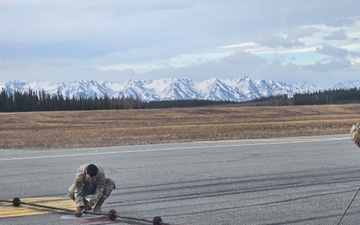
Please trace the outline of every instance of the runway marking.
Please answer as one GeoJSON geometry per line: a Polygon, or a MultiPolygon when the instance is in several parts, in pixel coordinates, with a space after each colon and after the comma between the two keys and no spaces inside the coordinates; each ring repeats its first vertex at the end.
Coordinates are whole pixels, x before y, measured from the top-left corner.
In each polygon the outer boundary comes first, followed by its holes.
{"type": "MultiPolygon", "coordinates": [[[[350,140],[350,138],[344,137],[332,137],[328,138],[312,137],[302,137],[300,138],[278,138],[262,139],[240,140],[242,142],[246,141],[251,143],[243,143],[228,145],[216,145],[196,146],[178,147],[170,148],[144,149],[117,151],[106,151],[105,149],[100,151],[92,152],[68,154],[54,155],[49,155],[26,157],[8,158],[4,158],[0,159],[0,161],[4,161],[27,160],[36,159],[59,158],[75,157],[92,156],[105,155],[118,154],[141,153],[146,153],[167,151],[184,150],[203,149],[220,148],[251,146],[273,145],[288,144],[306,143],[321,142],[335,141],[344,140],[350,140]]],[[[227,141],[215,141],[219,143],[221,142],[225,143],[227,141]]],[[[208,143],[206,142],[196,142],[199,143],[208,143]]],[[[239,143],[239,140],[235,141],[239,143]]],[[[95,150],[93,149],[87,149],[90,150],[95,150]]],[[[113,146],[109,148],[114,148],[113,146]]]]}
{"type": "MultiPolygon", "coordinates": [[[[0,218],[6,218],[15,217],[28,216],[46,214],[52,212],[45,209],[43,209],[27,206],[25,204],[18,207],[13,206],[12,203],[7,203],[1,202],[0,205],[0,218]]],[[[21,202],[40,204],[42,205],[54,207],[68,209],[72,210],[73,208],[75,212],[75,209],[74,202],[70,199],[66,197],[36,197],[32,198],[21,198],[21,202]]]]}

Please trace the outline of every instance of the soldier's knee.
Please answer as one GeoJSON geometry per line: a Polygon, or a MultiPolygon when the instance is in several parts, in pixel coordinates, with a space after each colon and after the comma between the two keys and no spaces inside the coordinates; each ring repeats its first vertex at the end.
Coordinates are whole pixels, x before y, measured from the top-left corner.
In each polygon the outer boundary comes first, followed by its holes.
{"type": "Polygon", "coordinates": [[[67,194],[67,196],[73,200],[75,200],[74,187],[74,185],[73,185],[68,189],[67,194]]]}
{"type": "Polygon", "coordinates": [[[103,197],[106,199],[111,193],[114,188],[115,190],[115,183],[112,179],[108,178],[105,181],[105,188],[103,193],[103,197]]]}
{"type": "Polygon", "coordinates": [[[74,192],[69,192],[68,190],[67,195],[70,199],[75,200],[75,197],[74,192]]]}
{"type": "Polygon", "coordinates": [[[114,180],[110,179],[111,178],[106,178],[105,183],[106,187],[111,190],[115,189],[116,187],[114,180]]]}

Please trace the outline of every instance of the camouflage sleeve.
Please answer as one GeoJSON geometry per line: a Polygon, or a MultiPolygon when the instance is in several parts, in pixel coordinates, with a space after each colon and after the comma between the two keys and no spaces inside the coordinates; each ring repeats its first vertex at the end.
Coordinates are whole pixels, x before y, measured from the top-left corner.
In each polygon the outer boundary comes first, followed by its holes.
{"type": "Polygon", "coordinates": [[[360,148],[360,122],[356,122],[358,123],[352,125],[350,133],[351,133],[351,136],[352,142],[353,140],[356,145],[356,146],[360,148]]]}
{"type": "Polygon", "coordinates": [[[102,197],[105,187],[105,174],[101,171],[99,171],[97,179],[97,184],[94,196],[95,199],[98,200],[102,197]]]}
{"type": "Polygon", "coordinates": [[[84,206],[84,199],[83,201],[84,193],[84,172],[81,167],[79,169],[76,176],[75,181],[75,187],[74,194],[76,207],[80,207],[84,206]]]}

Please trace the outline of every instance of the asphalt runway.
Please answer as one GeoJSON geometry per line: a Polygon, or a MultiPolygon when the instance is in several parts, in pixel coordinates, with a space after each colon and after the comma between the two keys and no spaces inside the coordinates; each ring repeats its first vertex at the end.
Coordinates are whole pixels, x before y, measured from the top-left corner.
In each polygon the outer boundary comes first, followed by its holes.
{"type": "MultiPolygon", "coordinates": [[[[11,200],[18,196],[22,201],[74,209],[73,202],[66,197],[66,191],[74,181],[77,168],[82,164],[94,163],[103,167],[107,176],[116,180],[117,187],[103,206],[103,212],[114,208],[120,216],[140,217],[150,220],[155,216],[161,216],[164,222],[175,224],[226,225],[243,224],[266,225],[300,224],[313,225],[336,225],[360,186],[360,151],[350,139],[350,134],[340,135],[229,141],[166,144],[67,150],[0,150],[0,200],[11,200]]],[[[121,220],[112,222],[106,218],[95,218],[88,216],[81,218],[74,218],[69,214],[29,208],[24,205],[16,208],[9,203],[0,203],[0,225],[29,224],[71,224],[148,224],[121,220]]],[[[358,224],[360,220],[360,196],[356,196],[341,224],[358,224]]]]}

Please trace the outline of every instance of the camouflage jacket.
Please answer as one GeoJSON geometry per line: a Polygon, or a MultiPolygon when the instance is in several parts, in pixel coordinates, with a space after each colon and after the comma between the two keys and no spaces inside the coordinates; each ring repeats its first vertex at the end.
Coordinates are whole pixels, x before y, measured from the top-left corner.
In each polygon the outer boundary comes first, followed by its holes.
{"type": "Polygon", "coordinates": [[[76,205],[78,207],[84,206],[84,202],[83,198],[87,195],[93,194],[96,201],[100,199],[103,193],[105,186],[105,175],[104,171],[101,167],[97,166],[98,167],[98,171],[96,176],[95,177],[92,181],[87,181],[86,178],[86,171],[87,165],[82,165],[77,171],[75,182],[75,189],[74,193],[76,205]]]}

